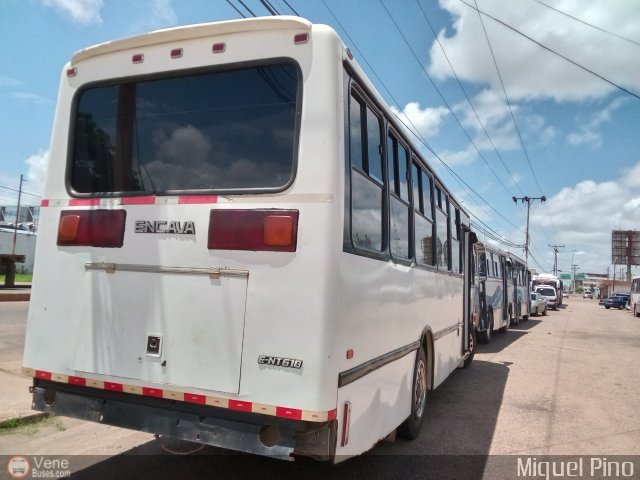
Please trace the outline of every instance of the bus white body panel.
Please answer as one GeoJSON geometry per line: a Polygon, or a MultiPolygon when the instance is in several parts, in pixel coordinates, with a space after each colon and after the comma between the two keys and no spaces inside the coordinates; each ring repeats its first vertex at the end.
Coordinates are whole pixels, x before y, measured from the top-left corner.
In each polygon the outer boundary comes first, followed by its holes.
{"type": "MultiPolygon", "coordinates": [[[[345,158],[345,111],[348,77],[343,63],[349,64],[362,87],[377,101],[381,100],[332,29],[287,16],[176,28],[97,46],[77,53],[62,74],[40,225],[24,359],[25,372],[35,378],[34,408],[91,420],[256,453],[286,457],[292,452],[335,461],[369,449],[411,415],[414,365],[418,348],[428,349],[428,388],[436,388],[467,356],[464,272],[451,272],[353,254],[344,250],[345,198],[349,160],[345,158]],[[294,133],[274,131],[264,138],[263,149],[290,148],[291,164],[267,189],[205,187],[209,172],[191,165],[215,148],[226,149],[212,127],[206,136],[183,111],[160,115],[153,109],[181,99],[179,90],[159,90],[160,81],[197,77],[201,74],[256,70],[276,102],[286,103],[294,133]],[[283,211],[293,243],[292,250],[270,251],[260,248],[215,247],[220,226],[239,211],[262,212],[266,233],[268,219],[280,222],[283,211]],[[121,227],[119,245],[97,246],[91,244],[102,227],[92,221],[98,213],[121,227]],[[108,172],[90,155],[133,156],[125,172],[108,172]],[[344,402],[351,404],[350,439],[342,446],[344,402]],[[159,99],[156,105],[131,100],[149,90],[159,99]],[[279,440],[271,446],[262,434],[278,427],[279,440]],[[119,139],[103,151],[97,141],[111,135],[119,139]],[[156,148],[156,158],[143,164],[144,150],[156,148]],[[109,113],[111,95],[116,88],[117,114],[109,113]],[[168,401],[177,401],[180,413],[167,412],[168,401]],[[84,156],[84,134],[94,142],[84,156]],[[114,127],[97,128],[98,121],[113,122],[114,127]],[[148,120],[155,130],[143,139],[148,120]],[[79,105],[95,114],[81,117],[79,105]]],[[[248,160],[234,163],[228,178],[270,179],[274,166],[260,170],[248,160]]],[[[450,237],[455,213],[458,232],[469,231],[468,218],[441,186],[445,210],[451,208],[450,237]]],[[[280,227],[270,230],[269,247],[284,246],[280,227]]],[[[242,124],[247,137],[270,126],[242,124]]],[[[102,231],[100,241],[114,232],[102,231]]]]}
{"type": "Polygon", "coordinates": [[[640,316],[640,276],[632,277],[630,292],[629,307],[635,316],[640,316]]]}

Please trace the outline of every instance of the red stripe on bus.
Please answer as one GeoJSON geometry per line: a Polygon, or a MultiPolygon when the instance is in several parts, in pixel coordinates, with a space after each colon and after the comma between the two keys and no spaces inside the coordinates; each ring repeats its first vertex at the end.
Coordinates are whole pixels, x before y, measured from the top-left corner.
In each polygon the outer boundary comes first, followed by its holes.
{"type": "Polygon", "coordinates": [[[155,204],[156,198],[155,196],[140,196],[136,197],[125,197],[121,198],[121,205],[144,205],[155,204]]]}
{"type": "Polygon", "coordinates": [[[71,384],[82,386],[86,386],[86,379],[81,377],[73,376],[69,376],[68,379],[68,383],[71,384]]]}
{"type": "Polygon", "coordinates": [[[218,196],[179,196],[178,201],[179,204],[202,204],[217,203],[218,196]]]}
{"type": "Polygon", "coordinates": [[[301,420],[302,416],[302,411],[298,409],[294,409],[282,407],[276,407],[276,416],[290,419],[301,420]]]}
{"type": "Polygon", "coordinates": [[[99,198],[94,198],[92,199],[70,199],[69,202],[69,206],[97,206],[101,203],[99,198]]]}
{"type": "Polygon", "coordinates": [[[52,373],[50,372],[38,370],[36,370],[35,374],[36,378],[51,380],[52,376],[52,373]]]}
{"type": "Polygon", "coordinates": [[[250,402],[245,402],[233,400],[229,400],[229,408],[235,410],[250,412],[252,411],[252,403],[250,402]]]}
{"type": "Polygon", "coordinates": [[[104,389],[107,390],[115,391],[119,392],[123,392],[123,384],[117,383],[108,382],[104,382],[104,389]]]}
{"type": "Polygon", "coordinates": [[[333,409],[328,412],[328,416],[327,418],[329,421],[334,420],[337,418],[337,409],[333,409]]]}
{"type": "Polygon", "coordinates": [[[189,393],[184,393],[184,401],[203,405],[206,404],[206,396],[202,395],[195,394],[189,393]]]}
{"type": "Polygon", "coordinates": [[[163,390],[159,389],[143,387],[142,389],[143,395],[148,396],[156,397],[158,398],[162,398],[163,396],[163,390]]]}
{"type": "Polygon", "coordinates": [[[41,207],[48,207],[49,205],[49,201],[48,199],[44,199],[42,200],[41,201],[41,207]]]}

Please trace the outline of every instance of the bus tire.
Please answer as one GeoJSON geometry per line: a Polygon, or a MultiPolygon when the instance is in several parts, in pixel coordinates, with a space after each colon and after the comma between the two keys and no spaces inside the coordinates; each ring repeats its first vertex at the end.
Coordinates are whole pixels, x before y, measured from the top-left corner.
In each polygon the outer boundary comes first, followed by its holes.
{"type": "Polygon", "coordinates": [[[419,435],[426,411],[428,380],[427,362],[424,348],[420,347],[416,356],[411,394],[411,412],[409,416],[398,428],[397,433],[400,437],[410,440],[414,440],[419,435]]]}
{"type": "Polygon", "coordinates": [[[469,336],[469,354],[463,363],[463,368],[467,368],[473,360],[477,347],[476,337],[476,333],[475,329],[471,329],[469,336]]]}
{"type": "Polygon", "coordinates": [[[509,327],[511,321],[510,317],[508,317],[505,325],[504,325],[498,329],[499,333],[503,333],[502,334],[506,333],[509,327]]]}

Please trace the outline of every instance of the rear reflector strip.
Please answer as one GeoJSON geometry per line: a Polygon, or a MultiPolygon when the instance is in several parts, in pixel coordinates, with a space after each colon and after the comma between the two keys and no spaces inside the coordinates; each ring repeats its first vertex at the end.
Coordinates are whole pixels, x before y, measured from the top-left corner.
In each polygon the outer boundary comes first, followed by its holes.
{"type": "Polygon", "coordinates": [[[314,422],[324,422],[336,420],[338,410],[322,411],[311,411],[279,406],[273,406],[238,400],[215,397],[192,393],[169,390],[153,387],[142,387],[61,374],[27,368],[22,368],[23,375],[56,382],[107,390],[139,395],[194,403],[221,408],[291,419],[314,422]]]}
{"type": "Polygon", "coordinates": [[[208,249],[225,250],[238,250],[294,252],[297,246],[297,233],[299,212],[295,210],[278,210],[274,209],[254,210],[220,209],[211,211],[210,216],[208,242],[208,249]]]}
{"type": "Polygon", "coordinates": [[[146,205],[155,204],[156,196],[143,196],[141,197],[123,197],[120,202],[121,205],[146,205]]]}
{"type": "Polygon", "coordinates": [[[215,196],[182,196],[178,197],[178,204],[204,204],[217,203],[219,197],[215,196]]]}
{"type": "Polygon", "coordinates": [[[73,199],[69,200],[69,206],[98,206],[100,203],[100,199],[96,198],[92,198],[88,199],[73,199]]]}
{"type": "Polygon", "coordinates": [[[58,246],[87,246],[107,248],[120,248],[123,244],[125,228],[126,210],[120,209],[116,210],[62,210],[60,217],[57,241],[58,246]]]}
{"type": "Polygon", "coordinates": [[[349,436],[349,427],[351,411],[351,402],[348,401],[344,403],[342,426],[342,431],[341,446],[343,447],[348,444],[349,436]]]}

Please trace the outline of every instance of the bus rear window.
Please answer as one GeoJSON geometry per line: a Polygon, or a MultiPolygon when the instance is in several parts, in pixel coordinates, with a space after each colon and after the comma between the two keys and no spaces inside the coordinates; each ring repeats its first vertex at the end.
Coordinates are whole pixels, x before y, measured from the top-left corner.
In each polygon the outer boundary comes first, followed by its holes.
{"type": "Polygon", "coordinates": [[[291,63],[237,69],[90,87],[80,92],[75,103],[75,122],[70,160],[69,184],[74,194],[111,194],[116,193],[165,194],[188,191],[274,191],[284,189],[292,179],[294,168],[297,116],[300,106],[298,69],[291,63]]]}

